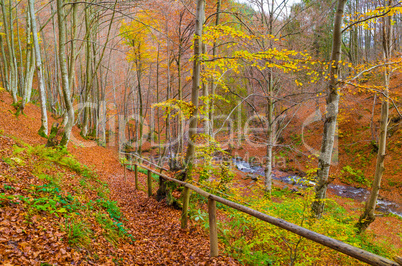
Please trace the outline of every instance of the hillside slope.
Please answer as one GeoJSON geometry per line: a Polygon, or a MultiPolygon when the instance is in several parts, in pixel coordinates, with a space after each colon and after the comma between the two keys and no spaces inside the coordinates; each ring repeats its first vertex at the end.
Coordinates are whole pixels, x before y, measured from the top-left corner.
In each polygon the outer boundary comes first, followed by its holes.
{"type": "MultiPolygon", "coordinates": [[[[0,96],[0,265],[46,265],[50,264],[97,265],[144,265],[167,264],[171,265],[202,264],[235,265],[236,261],[227,257],[210,258],[208,236],[198,226],[190,226],[188,230],[180,229],[180,212],[146,196],[143,191],[136,191],[133,185],[133,174],[127,173],[127,182],[124,182],[123,170],[114,151],[97,146],[85,147],[77,143],[70,143],[68,153],[43,147],[46,141],[36,134],[40,127],[40,111],[38,107],[29,103],[25,110],[25,115],[15,116],[9,94],[3,91],[0,96]]],[[[78,137],[78,129],[74,128],[73,134],[78,137]]],[[[141,173],[140,177],[143,182],[145,178],[141,173]]],[[[49,123],[56,122],[51,117],[49,123]]],[[[80,142],[85,140],[76,137],[80,142]]]]}

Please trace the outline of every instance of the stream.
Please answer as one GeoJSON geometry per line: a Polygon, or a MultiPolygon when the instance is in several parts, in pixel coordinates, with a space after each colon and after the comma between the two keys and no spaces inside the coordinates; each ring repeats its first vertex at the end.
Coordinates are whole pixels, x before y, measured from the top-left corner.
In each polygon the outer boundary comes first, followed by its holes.
{"type": "MultiPolygon", "coordinates": [[[[363,202],[367,200],[370,193],[371,192],[364,188],[357,188],[352,186],[346,185],[329,184],[328,187],[329,191],[338,196],[346,198],[350,198],[358,201],[363,202]]],[[[311,187],[315,186],[315,182],[313,182],[304,178],[281,171],[277,170],[273,170],[273,179],[281,181],[288,184],[294,185],[300,188],[304,188],[311,187]]],[[[264,168],[260,166],[254,166],[240,158],[232,159],[233,163],[241,172],[249,174],[251,178],[255,178],[259,176],[264,176],[264,168]]],[[[402,218],[402,206],[401,206],[394,202],[383,199],[377,199],[376,211],[384,213],[391,213],[396,215],[402,218]]],[[[154,157],[149,160],[153,162],[158,159],[158,157],[154,157]]],[[[218,161],[222,159],[221,157],[215,157],[218,161]]],[[[170,154],[165,158],[171,158],[170,154]]]]}
{"type": "MultiPolygon", "coordinates": [[[[367,189],[363,188],[357,188],[352,186],[344,185],[329,184],[328,189],[337,196],[354,199],[360,202],[366,201],[370,193],[367,189]]],[[[315,186],[315,183],[301,177],[294,175],[289,175],[288,173],[279,171],[276,170],[273,174],[273,179],[282,181],[282,182],[294,185],[302,188],[315,186]]],[[[392,213],[402,218],[402,206],[401,206],[394,202],[381,199],[378,199],[377,202],[376,210],[385,213],[392,213]]],[[[233,159],[233,163],[236,165],[237,169],[242,172],[250,174],[253,176],[264,176],[264,168],[259,166],[253,166],[246,162],[242,160],[237,159],[233,159]]]]}

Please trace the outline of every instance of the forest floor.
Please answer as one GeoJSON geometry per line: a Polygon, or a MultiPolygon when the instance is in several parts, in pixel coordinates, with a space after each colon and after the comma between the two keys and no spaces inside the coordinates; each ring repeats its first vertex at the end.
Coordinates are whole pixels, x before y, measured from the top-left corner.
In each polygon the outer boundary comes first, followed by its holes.
{"type": "MultiPolygon", "coordinates": [[[[66,264],[79,265],[238,265],[234,259],[224,256],[210,259],[208,234],[197,225],[192,223],[186,231],[180,228],[180,211],[146,196],[144,192],[135,190],[133,173],[127,171],[125,182],[123,169],[115,151],[98,146],[94,141],[92,147],[84,147],[83,140],[79,135],[77,127],[72,131],[77,141],[69,144],[68,150],[73,156],[71,161],[68,156],[61,159],[73,165],[75,172],[58,161],[47,161],[42,158],[53,158],[42,154],[49,152],[39,148],[47,142],[37,134],[40,127],[40,109],[31,103],[27,105],[23,115],[15,116],[15,111],[11,104],[11,98],[7,92],[0,92],[0,265],[62,265],[66,264]],[[87,178],[88,174],[81,166],[77,168],[75,159],[80,163],[89,167],[95,171],[99,180],[87,178]],[[78,208],[71,202],[71,198],[78,201],[78,208]],[[71,205],[75,206],[74,212],[70,212],[71,205]],[[81,236],[82,232],[89,232],[86,236],[81,236]],[[101,184],[107,183],[106,190],[101,184]],[[117,202],[117,210],[113,201],[117,202]]],[[[145,184],[145,176],[140,173],[140,181],[145,184]]],[[[49,125],[56,121],[53,117],[49,117],[49,125]]]]}
{"type": "MultiPolygon", "coordinates": [[[[90,244],[72,248],[65,227],[66,219],[52,214],[31,215],[28,222],[26,217],[27,209],[21,206],[17,208],[16,202],[0,201],[0,262],[5,265],[50,263],[55,264],[72,263],[76,265],[97,264],[137,264],[144,265],[165,264],[234,265],[239,263],[233,259],[225,256],[209,258],[209,242],[207,233],[196,223],[192,222],[188,230],[180,229],[180,211],[146,196],[145,192],[135,190],[133,173],[129,171],[125,172],[128,180],[124,181],[124,170],[119,161],[115,147],[105,148],[98,146],[95,142],[82,139],[79,134],[79,128],[73,127],[74,140],[69,145],[68,151],[81,163],[95,170],[100,180],[108,184],[108,200],[117,202],[124,218],[120,221],[134,241],[124,236],[113,242],[102,234],[105,230],[89,215],[85,220],[90,226],[92,232],[90,244]]],[[[352,150],[346,143],[360,143],[360,140],[370,139],[371,133],[366,124],[370,122],[370,116],[365,115],[361,117],[355,113],[345,112],[354,105],[366,112],[373,98],[366,95],[360,95],[359,101],[342,101],[340,126],[341,134],[339,142],[340,163],[332,169],[332,173],[336,178],[335,183],[366,187],[368,182],[358,182],[351,177],[342,176],[342,169],[350,163],[353,170],[366,163],[362,170],[366,179],[372,169],[375,156],[370,156],[372,147],[364,141],[364,145],[355,145],[352,150]]],[[[11,98],[7,92],[0,92],[0,158],[12,157],[20,141],[33,146],[44,145],[47,140],[37,135],[40,126],[40,109],[36,105],[28,104],[24,115],[15,116],[15,110],[11,105],[11,98]]],[[[30,167],[11,167],[2,159],[0,170],[0,195],[30,195],[30,186],[34,185],[38,187],[46,185],[32,173],[36,161],[30,162],[30,167]],[[11,181],[10,176],[16,177],[11,181]]],[[[386,174],[384,188],[380,193],[383,197],[401,204],[402,176],[398,162],[402,158],[398,148],[401,143],[400,124],[394,123],[389,145],[392,155],[386,158],[394,174],[386,174]]],[[[383,216],[376,219],[368,229],[381,241],[391,244],[397,249],[402,249],[402,220],[392,216],[383,216]]],[[[291,171],[302,175],[310,169],[305,166],[313,164],[307,156],[298,154],[303,147],[298,133],[283,138],[293,138],[299,150],[277,151],[286,157],[286,166],[279,169],[286,171],[291,171]]],[[[334,195],[329,192],[329,197],[334,199],[347,210],[350,216],[358,217],[364,207],[363,203],[334,195]]],[[[81,186],[80,179],[66,169],[67,173],[62,187],[67,193],[76,194],[73,188],[81,186]]],[[[264,156],[264,149],[243,146],[233,150],[232,153],[243,157],[264,156]]],[[[317,138],[320,133],[318,125],[312,124],[309,129],[313,133],[304,135],[305,141],[314,147],[318,145],[317,138]]],[[[238,171],[236,181],[241,186],[252,187],[256,184],[238,171]]],[[[292,189],[293,186],[274,180],[274,187],[292,189]]],[[[301,111],[298,121],[302,121],[308,115],[307,110],[301,111]]],[[[99,195],[91,195],[90,191],[86,198],[94,201],[99,200],[99,195]]],[[[144,189],[145,176],[140,172],[140,180],[144,189]]],[[[292,124],[295,133],[300,129],[300,125],[292,124]]],[[[49,116],[49,125],[57,121],[49,116]]],[[[379,103],[377,103],[375,116],[378,116],[379,103]]]]}

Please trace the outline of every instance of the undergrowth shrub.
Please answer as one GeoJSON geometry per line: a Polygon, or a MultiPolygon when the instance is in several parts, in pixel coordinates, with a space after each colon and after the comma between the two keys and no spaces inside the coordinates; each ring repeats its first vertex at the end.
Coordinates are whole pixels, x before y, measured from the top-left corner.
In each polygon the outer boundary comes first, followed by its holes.
{"type": "MultiPolygon", "coordinates": [[[[219,239],[224,245],[227,253],[246,265],[306,265],[336,263],[343,265],[357,264],[356,260],[326,247],[246,214],[221,204],[217,204],[217,209],[226,215],[225,223],[218,223],[219,239]]],[[[300,195],[291,194],[289,190],[274,189],[272,194],[273,200],[261,196],[262,186],[256,186],[247,194],[247,198],[242,196],[242,190],[233,188],[225,192],[228,199],[246,205],[251,208],[319,233],[336,239],[385,257],[392,257],[394,249],[390,249],[386,243],[375,240],[373,235],[368,234],[362,235],[357,235],[354,225],[357,218],[349,215],[346,210],[334,201],[329,199],[326,200],[326,211],[323,217],[319,220],[312,218],[311,207],[315,194],[311,188],[302,191],[300,195]],[[245,200],[248,202],[240,202],[245,200]]],[[[194,192],[191,199],[189,215],[207,228],[208,220],[208,214],[205,206],[208,200],[194,192]]],[[[218,188],[218,182],[212,183],[208,184],[211,188],[209,193],[218,188]]]]}
{"type": "Polygon", "coordinates": [[[196,134],[195,137],[195,141],[197,144],[195,148],[195,159],[190,172],[190,179],[197,180],[199,182],[207,185],[211,182],[215,182],[217,185],[216,189],[218,190],[225,191],[228,187],[228,186],[234,178],[234,174],[230,167],[229,162],[225,162],[224,159],[228,154],[227,152],[222,149],[218,141],[212,137],[206,134],[196,134]],[[219,160],[214,162],[214,156],[218,156],[219,160]]]}
{"type": "Polygon", "coordinates": [[[124,236],[124,232],[122,232],[113,220],[106,214],[101,213],[97,213],[96,216],[96,220],[101,226],[104,231],[103,234],[106,239],[110,242],[115,245],[117,244],[120,238],[124,236]]]}
{"type": "MultiPolygon", "coordinates": [[[[0,194],[0,206],[12,204],[23,204],[25,210],[25,219],[31,224],[31,218],[35,215],[56,217],[59,222],[60,229],[66,232],[68,242],[71,246],[83,248],[90,248],[93,238],[97,237],[90,227],[96,223],[103,229],[102,235],[115,246],[122,238],[131,241],[136,240],[129,234],[123,223],[124,218],[116,202],[109,200],[109,188],[107,184],[99,180],[97,174],[91,169],[77,161],[66,149],[55,147],[45,147],[44,145],[32,146],[16,139],[17,145],[13,146],[12,156],[3,159],[6,163],[15,168],[24,165],[41,181],[39,185],[31,185],[27,191],[29,196],[0,194]]],[[[7,192],[12,190],[12,186],[7,184],[4,188],[7,192]]],[[[19,182],[16,178],[15,182],[19,182]]]]}
{"type": "Polygon", "coordinates": [[[93,234],[93,232],[87,222],[83,221],[76,217],[72,218],[70,218],[66,219],[63,230],[67,233],[67,238],[70,245],[77,247],[87,247],[91,243],[91,239],[93,234]]]}
{"type": "Polygon", "coordinates": [[[349,184],[357,183],[365,185],[370,186],[370,182],[365,176],[363,172],[359,169],[355,169],[348,165],[346,165],[346,166],[342,168],[341,173],[342,174],[341,177],[340,177],[343,182],[349,184]]]}

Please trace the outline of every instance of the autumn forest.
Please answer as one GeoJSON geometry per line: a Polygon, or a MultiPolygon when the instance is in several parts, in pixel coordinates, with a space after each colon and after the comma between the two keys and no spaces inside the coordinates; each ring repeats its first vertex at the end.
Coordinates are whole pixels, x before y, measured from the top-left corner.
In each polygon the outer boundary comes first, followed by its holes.
{"type": "Polygon", "coordinates": [[[128,1],[68,0],[0,0],[0,265],[375,265],[402,265],[402,2],[395,0],[132,0],[128,1]]]}

